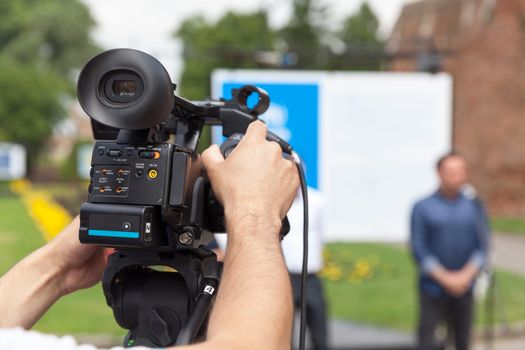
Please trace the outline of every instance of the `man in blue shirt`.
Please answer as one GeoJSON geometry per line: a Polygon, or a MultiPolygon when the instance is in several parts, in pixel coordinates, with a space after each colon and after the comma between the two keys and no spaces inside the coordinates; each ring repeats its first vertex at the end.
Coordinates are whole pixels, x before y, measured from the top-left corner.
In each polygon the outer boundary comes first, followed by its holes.
{"type": "Polygon", "coordinates": [[[450,153],[438,159],[437,170],[440,181],[439,189],[433,194],[415,204],[411,219],[411,248],[419,268],[419,285],[420,307],[418,335],[418,350],[435,349],[434,331],[440,319],[446,321],[449,338],[454,339],[456,350],[468,350],[473,311],[473,297],[472,288],[476,277],[486,260],[489,230],[485,211],[479,199],[474,196],[468,196],[461,191],[468,180],[465,159],[456,153],[450,153]]]}

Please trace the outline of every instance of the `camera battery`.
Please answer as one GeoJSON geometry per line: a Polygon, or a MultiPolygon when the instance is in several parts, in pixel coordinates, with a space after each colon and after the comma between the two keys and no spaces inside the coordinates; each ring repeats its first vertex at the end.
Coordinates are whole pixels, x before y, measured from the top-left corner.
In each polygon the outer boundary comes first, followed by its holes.
{"type": "Polygon", "coordinates": [[[149,247],[158,246],[164,244],[161,240],[166,234],[159,232],[161,228],[159,215],[156,208],[151,206],[122,205],[114,204],[85,203],[81,206],[80,213],[80,242],[94,244],[110,247],[149,247]]]}

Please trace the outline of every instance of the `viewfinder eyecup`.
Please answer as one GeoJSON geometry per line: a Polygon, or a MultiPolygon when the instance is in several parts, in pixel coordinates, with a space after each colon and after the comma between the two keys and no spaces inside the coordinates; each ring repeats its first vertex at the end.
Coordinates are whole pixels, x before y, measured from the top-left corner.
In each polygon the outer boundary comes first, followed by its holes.
{"type": "Polygon", "coordinates": [[[168,73],[159,61],[153,57],[143,52],[131,49],[115,49],[101,53],[90,60],[80,73],[77,84],[78,98],[83,109],[91,118],[105,125],[121,129],[136,130],[150,128],[169,119],[174,103],[173,85],[168,73]]]}

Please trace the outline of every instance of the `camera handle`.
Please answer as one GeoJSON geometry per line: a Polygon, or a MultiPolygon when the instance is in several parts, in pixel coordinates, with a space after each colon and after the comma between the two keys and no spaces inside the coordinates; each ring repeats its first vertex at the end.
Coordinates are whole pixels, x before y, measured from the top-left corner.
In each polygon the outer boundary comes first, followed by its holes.
{"type": "Polygon", "coordinates": [[[183,251],[169,252],[140,251],[119,249],[109,257],[108,265],[103,275],[103,289],[107,303],[112,308],[115,319],[120,326],[129,330],[123,345],[127,347],[138,345],[153,347],[188,344],[194,341],[205,324],[205,320],[215,297],[220,278],[222,264],[217,261],[215,254],[204,248],[183,251]]]}

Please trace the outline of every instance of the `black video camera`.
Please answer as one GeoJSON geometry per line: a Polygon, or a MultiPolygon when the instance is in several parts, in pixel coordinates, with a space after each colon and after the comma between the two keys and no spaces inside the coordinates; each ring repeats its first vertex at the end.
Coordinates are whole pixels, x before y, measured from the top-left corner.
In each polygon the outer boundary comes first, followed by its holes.
{"type": "MultiPolygon", "coordinates": [[[[230,138],[220,147],[226,157],[238,143],[249,124],[268,109],[269,97],[264,90],[251,86],[246,86],[232,90],[232,100],[191,102],[175,95],[175,87],[163,66],[154,58],[142,52],[129,49],[117,49],[104,52],[90,60],[80,73],[77,87],[80,104],[90,117],[96,142],[93,151],[88,201],[80,207],[80,242],[118,248],[111,256],[102,280],[104,293],[119,325],[130,330],[123,345],[165,346],[192,342],[202,330],[220,279],[220,267],[214,254],[202,247],[211,241],[213,232],[225,232],[223,209],[214,197],[196,149],[203,125],[222,125],[223,136],[230,138]],[[253,94],[257,95],[257,103],[252,108],[248,107],[248,97],[253,94]],[[171,267],[171,272],[150,268],[154,266],[171,267]]],[[[284,154],[292,155],[292,147],[269,131],[268,139],[279,143],[284,154]]],[[[289,224],[285,217],[281,230],[281,237],[289,231],[289,224]]]]}
{"type": "MultiPolygon", "coordinates": [[[[80,237],[81,242],[113,247],[165,249],[194,248],[207,244],[211,238],[211,232],[225,232],[222,211],[211,192],[196,149],[200,133],[204,124],[223,124],[223,135],[228,137],[245,131],[249,123],[253,121],[268,108],[269,98],[266,92],[253,86],[245,86],[232,92],[233,99],[228,101],[209,101],[193,103],[173,95],[174,86],[163,66],[151,56],[135,50],[119,49],[105,52],[89,61],[82,71],[78,81],[78,97],[83,108],[91,118],[96,143],[93,152],[88,202],[82,205],[80,213],[81,222],[80,237]],[[252,108],[247,107],[247,97],[253,93],[258,94],[258,104],[252,108]]],[[[290,152],[290,147],[270,132],[270,138],[280,143],[285,151],[290,152]]],[[[236,144],[239,137],[233,137],[226,144],[231,150],[236,144]]],[[[285,221],[282,234],[290,230],[285,221]]]]}

